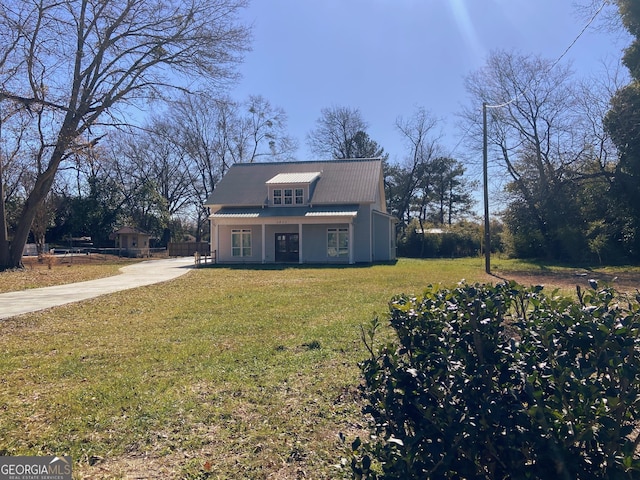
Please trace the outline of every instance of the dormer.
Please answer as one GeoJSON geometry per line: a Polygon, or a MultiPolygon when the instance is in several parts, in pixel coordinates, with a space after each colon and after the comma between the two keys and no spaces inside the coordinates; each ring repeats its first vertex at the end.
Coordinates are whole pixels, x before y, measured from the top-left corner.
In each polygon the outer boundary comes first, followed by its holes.
{"type": "Polygon", "coordinates": [[[275,207],[302,206],[309,204],[312,195],[313,185],[320,176],[322,172],[300,172],[298,173],[280,173],[269,179],[266,183],[268,191],[268,204],[275,207]]]}

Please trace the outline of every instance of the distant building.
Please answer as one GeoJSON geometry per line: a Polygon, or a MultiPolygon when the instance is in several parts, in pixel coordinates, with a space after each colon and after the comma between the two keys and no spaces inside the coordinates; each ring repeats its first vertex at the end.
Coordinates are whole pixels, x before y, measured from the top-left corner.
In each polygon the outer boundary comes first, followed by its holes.
{"type": "Polygon", "coordinates": [[[379,158],[328,161],[234,164],[218,184],[205,204],[210,208],[211,250],[219,263],[318,263],[351,264],[394,260],[396,256],[395,233],[396,219],[387,213],[383,179],[382,162],[379,158]]]}
{"type": "MultiPolygon", "coordinates": [[[[23,256],[36,256],[38,255],[37,246],[35,243],[26,243],[23,249],[23,256]]],[[[48,251],[48,246],[49,245],[45,244],[44,249],[45,253],[46,252],[48,251]]]]}
{"type": "Polygon", "coordinates": [[[149,244],[150,234],[136,228],[125,226],[114,232],[115,246],[118,250],[118,254],[121,256],[132,257],[148,257],[150,254],[149,244]]]}

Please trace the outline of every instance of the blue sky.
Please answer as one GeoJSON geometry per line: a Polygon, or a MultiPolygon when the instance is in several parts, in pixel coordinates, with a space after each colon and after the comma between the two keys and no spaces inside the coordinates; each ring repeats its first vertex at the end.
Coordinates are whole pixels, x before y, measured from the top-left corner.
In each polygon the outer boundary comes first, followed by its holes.
{"type": "MultiPolygon", "coordinates": [[[[463,152],[454,149],[460,140],[455,115],[467,101],[463,78],[484,65],[488,54],[497,48],[557,59],[580,33],[588,19],[580,16],[572,0],[253,0],[242,19],[253,24],[253,44],[240,69],[243,78],[230,94],[239,101],[251,94],[262,95],[274,105],[282,107],[288,115],[288,131],[299,141],[298,160],[314,160],[305,142],[306,133],[313,129],[323,107],[338,106],[358,108],[369,125],[368,134],[389,153],[392,161],[401,161],[405,150],[394,125],[397,116],[410,117],[417,107],[423,107],[442,120],[443,145],[461,158],[463,152]]],[[[578,76],[593,75],[603,71],[603,62],[617,64],[627,40],[620,35],[590,27],[569,51],[564,61],[570,61],[578,76]]]]}

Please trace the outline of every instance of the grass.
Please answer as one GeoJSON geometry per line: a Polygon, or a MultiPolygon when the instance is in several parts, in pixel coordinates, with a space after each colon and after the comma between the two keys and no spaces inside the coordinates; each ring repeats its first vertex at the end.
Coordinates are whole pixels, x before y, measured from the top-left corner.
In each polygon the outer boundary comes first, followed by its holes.
{"type": "MultiPolygon", "coordinates": [[[[499,280],[485,274],[482,258],[451,260],[401,260],[395,265],[343,268],[202,268],[167,283],[127,291],[0,322],[0,455],[72,455],[75,478],[202,478],[225,479],[342,478],[336,466],[344,449],[337,435],[344,432],[349,442],[366,428],[357,391],[359,372],[357,362],[366,356],[358,328],[376,315],[385,316],[389,299],[397,293],[419,293],[428,283],[494,282],[499,280]]],[[[505,260],[499,267],[504,271],[509,265],[505,260]]]]}

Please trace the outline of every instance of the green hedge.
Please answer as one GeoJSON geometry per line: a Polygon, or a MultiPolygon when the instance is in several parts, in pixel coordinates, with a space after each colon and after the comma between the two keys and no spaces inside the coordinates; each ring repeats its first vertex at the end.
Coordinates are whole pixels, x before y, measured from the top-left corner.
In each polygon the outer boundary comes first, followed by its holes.
{"type": "Polygon", "coordinates": [[[399,296],[391,300],[389,320],[396,335],[394,342],[378,347],[373,346],[380,323],[376,318],[362,335],[371,357],[361,364],[366,415],[371,421],[371,438],[363,442],[358,438],[350,446],[352,478],[361,479],[617,479],[640,478],[638,419],[640,395],[640,295],[626,299],[610,289],[595,287],[586,292],[578,290],[578,300],[546,294],[541,287],[526,288],[511,282],[494,286],[462,283],[453,289],[430,286],[421,297],[399,296]]]}
{"type": "Polygon", "coordinates": [[[481,246],[479,237],[472,232],[454,231],[449,231],[441,233],[418,233],[411,231],[406,236],[401,238],[398,243],[398,256],[414,258],[446,258],[476,256],[479,254],[481,246]]]}

